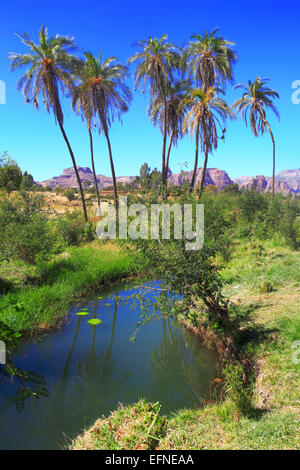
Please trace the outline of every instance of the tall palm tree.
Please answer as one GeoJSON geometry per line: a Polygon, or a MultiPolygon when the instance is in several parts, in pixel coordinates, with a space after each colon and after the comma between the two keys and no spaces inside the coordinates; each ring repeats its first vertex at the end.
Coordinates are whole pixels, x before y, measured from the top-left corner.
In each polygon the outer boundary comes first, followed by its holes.
{"type": "Polygon", "coordinates": [[[117,187],[112,150],[109,135],[109,130],[115,117],[120,118],[122,113],[127,111],[131,100],[131,92],[124,82],[127,75],[127,70],[126,66],[117,63],[115,57],[110,57],[102,61],[102,50],[97,59],[90,53],[85,53],[85,61],[80,68],[79,75],[80,82],[78,89],[73,98],[73,103],[79,106],[83,105],[84,112],[92,122],[92,116],[98,115],[99,121],[99,131],[104,133],[107,142],[113,182],[115,202],[116,209],[118,208],[117,187]]]}
{"type": "Polygon", "coordinates": [[[245,120],[247,126],[248,114],[252,131],[255,137],[262,135],[268,130],[273,144],[273,160],[272,183],[272,197],[274,197],[275,189],[275,139],[268,121],[266,117],[266,110],[271,109],[279,120],[279,113],[273,102],[274,98],[279,98],[279,94],[267,86],[268,79],[263,79],[258,76],[254,82],[248,81],[248,85],[244,84],[239,84],[234,87],[237,88],[242,88],[244,92],[241,98],[235,101],[231,107],[245,120]]]}
{"type": "Polygon", "coordinates": [[[208,156],[218,145],[218,139],[217,126],[223,129],[221,139],[224,139],[224,123],[228,117],[233,117],[233,113],[224,100],[217,97],[216,90],[212,87],[205,92],[203,89],[194,89],[184,101],[185,105],[191,108],[186,117],[183,124],[183,132],[185,133],[189,131],[191,135],[195,134],[195,154],[194,167],[192,177],[190,184],[190,191],[194,187],[198,163],[199,139],[201,150],[205,156],[199,190],[200,197],[203,189],[208,157],[208,156]],[[220,120],[222,121],[222,127],[220,120]]]}
{"type": "Polygon", "coordinates": [[[28,65],[28,69],[22,76],[17,83],[17,88],[22,91],[27,102],[33,102],[35,106],[38,110],[40,94],[42,98],[48,113],[51,109],[58,124],[69,151],[80,191],[85,220],[87,221],[87,214],[83,191],[73,151],[64,129],[64,117],[59,95],[59,91],[64,92],[73,88],[72,74],[79,60],[71,54],[75,49],[73,38],[65,36],[55,36],[49,37],[47,28],[42,25],[38,35],[40,43],[36,44],[26,33],[22,36],[18,34],[17,35],[26,46],[30,48],[30,53],[10,53],[9,58],[11,61],[11,69],[15,70],[28,65]]]}
{"type": "Polygon", "coordinates": [[[184,98],[186,97],[191,85],[190,81],[186,80],[179,80],[174,85],[168,84],[166,88],[166,106],[160,94],[156,95],[149,106],[149,115],[154,125],[159,126],[162,132],[164,131],[164,118],[166,112],[166,124],[167,134],[169,137],[169,143],[166,156],[166,172],[168,176],[170,155],[171,149],[173,145],[177,145],[178,138],[182,138],[183,134],[183,122],[188,109],[183,103],[184,98]]]}
{"type": "MultiPolygon", "coordinates": [[[[167,106],[167,88],[168,84],[173,82],[173,75],[174,71],[179,65],[180,58],[176,46],[167,41],[168,35],[164,35],[160,38],[154,38],[150,37],[146,40],[139,41],[137,46],[142,49],[127,60],[129,64],[137,62],[135,74],[135,90],[142,82],[144,94],[146,82],[150,83],[149,84],[151,100],[157,95],[161,96],[163,103],[165,109],[167,106]]],[[[162,159],[162,174],[163,186],[166,186],[167,175],[166,164],[167,119],[167,113],[164,113],[163,134],[162,159]]]]}
{"type": "MultiPolygon", "coordinates": [[[[92,168],[94,180],[94,184],[96,191],[98,206],[98,211],[100,211],[100,197],[95,168],[94,157],[93,145],[92,128],[97,125],[94,121],[95,116],[95,112],[93,100],[91,96],[91,88],[85,87],[81,84],[82,85],[75,86],[72,90],[72,106],[74,111],[81,115],[83,121],[86,120],[89,135],[90,147],[91,158],[92,168]]],[[[82,70],[86,66],[86,62],[82,66],[82,70]]]]}
{"type": "Polygon", "coordinates": [[[236,55],[233,49],[234,43],[220,36],[216,36],[218,29],[214,29],[210,34],[208,31],[201,35],[196,34],[191,37],[192,41],[191,40],[182,55],[183,66],[187,71],[188,77],[194,80],[197,88],[201,88],[205,91],[212,87],[225,89],[227,81],[233,81],[233,65],[237,59],[236,55]]]}

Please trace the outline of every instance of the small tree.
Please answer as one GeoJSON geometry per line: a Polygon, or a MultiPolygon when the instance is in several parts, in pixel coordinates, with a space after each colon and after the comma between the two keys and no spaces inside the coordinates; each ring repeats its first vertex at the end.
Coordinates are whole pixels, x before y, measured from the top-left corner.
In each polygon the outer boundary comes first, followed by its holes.
{"type": "Polygon", "coordinates": [[[151,188],[150,187],[151,171],[151,169],[146,162],[141,166],[140,171],[140,175],[141,187],[147,189],[151,188]]]}
{"type": "Polygon", "coordinates": [[[19,190],[22,179],[22,174],[21,170],[15,161],[10,158],[5,151],[0,158],[0,188],[5,188],[8,193],[15,190],[19,190]]]}
{"type": "Polygon", "coordinates": [[[21,183],[20,190],[27,191],[31,190],[34,184],[34,180],[32,175],[27,173],[27,171],[25,171],[23,175],[21,183]]]}

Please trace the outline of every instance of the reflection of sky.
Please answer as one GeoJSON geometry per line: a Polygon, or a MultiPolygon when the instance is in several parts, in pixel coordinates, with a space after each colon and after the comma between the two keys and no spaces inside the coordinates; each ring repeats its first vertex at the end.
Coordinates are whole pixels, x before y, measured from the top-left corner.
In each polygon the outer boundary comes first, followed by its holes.
{"type": "Polygon", "coordinates": [[[33,339],[27,339],[17,352],[13,361],[19,368],[33,371],[45,378],[49,397],[30,398],[25,401],[23,411],[18,413],[13,398],[19,385],[8,383],[0,386],[0,409],[1,417],[0,448],[54,448],[65,443],[64,435],[72,437],[103,414],[107,414],[120,403],[131,403],[143,396],[150,400],[162,402],[163,412],[199,404],[198,398],[207,398],[209,393],[209,383],[214,376],[215,364],[215,356],[200,346],[192,344],[186,332],[183,337],[180,330],[161,320],[142,327],[137,335],[135,343],[129,341],[140,315],[140,309],[131,310],[130,302],[117,306],[113,297],[93,300],[71,311],[70,324],[61,330],[45,334],[33,339]],[[95,317],[101,319],[102,323],[95,328],[88,324],[88,320],[95,317]],[[91,315],[79,317],[75,314],[86,306],[91,315]]]}

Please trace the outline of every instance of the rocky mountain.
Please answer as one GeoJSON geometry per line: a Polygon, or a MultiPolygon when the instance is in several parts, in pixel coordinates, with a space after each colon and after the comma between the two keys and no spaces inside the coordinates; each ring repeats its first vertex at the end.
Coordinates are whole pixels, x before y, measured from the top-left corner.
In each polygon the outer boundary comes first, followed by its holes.
{"type": "Polygon", "coordinates": [[[299,193],[300,191],[300,167],[299,169],[287,170],[285,170],[281,172],[276,176],[276,180],[281,181],[282,181],[288,184],[288,185],[295,193],[299,193]]]}
{"type": "Polygon", "coordinates": [[[233,180],[235,184],[241,185],[239,184],[247,183],[249,181],[250,177],[248,176],[239,176],[241,177],[236,178],[233,180]]]}
{"type": "MultiPolygon", "coordinates": [[[[214,168],[208,168],[206,172],[204,182],[204,186],[212,185],[217,187],[220,191],[221,190],[233,182],[225,171],[214,168]]],[[[170,182],[175,185],[181,185],[185,179],[186,180],[191,181],[193,171],[186,172],[182,172],[177,174],[173,174],[169,171],[168,177],[170,182]]],[[[200,182],[202,173],[202,168],[198,168],[196,174],[196,178],[195,183],[196,187],[200,182]]]]}
{"type": "MultiPolygon", "coordinates": [[[[45,187],[49,187],[53,188],[58,187],[69,188],[74,187],[75,189],[78,185],[74,169],[73,168],[63,169],[63,174],[44,181],[38,184],[40,184],[45,187]]],[[[81,182],[84,184],[85,181],[89,181],[94,186],[94,180],[92,170],[88,167],[82,167],[78,166],[77,168],[81,182]]],[[[100,189],[107,187],[112,185],[112,178],[104,175],[96,175],[98,184],[100,189]]],[[[135,177],[131,176],[126,176],[124,177],[117,177],[117,182],[125,183],[133,181],[135,177]]]]}
{"type": "MultiPolygon", "coordinates": [[[[245,179],[243,182],[239,183],[237,182],[241,180],[241,177],[234,180],[235,183],[239,184],[240,189],[256,189],[261,192],[272,192],[272,177],[267,177],[263,175],[258,175],[258,176],[245,179]]],[[[283,181],[275,180],[275,192],[282,193],[286,195],[291,192],[293,192],[287,183],[283,181]]]]}
{"type": "MultiPolygon", "coordinates": [[[[294,170],[285,170],[278,174],[275,178],[275,192],[279,192],[285,194],[285,195],[289,193],[300,194],[300,169],[296,169],[294,170]]],[[[267,176],[262,175],[254,176],[250,177],[242,176],[234,179],[234,183],[239,185],[241,189],[248,189],[255,188],[259,191],[264,192],[271,192],[272,188],[272,178],[267,176]]]]}

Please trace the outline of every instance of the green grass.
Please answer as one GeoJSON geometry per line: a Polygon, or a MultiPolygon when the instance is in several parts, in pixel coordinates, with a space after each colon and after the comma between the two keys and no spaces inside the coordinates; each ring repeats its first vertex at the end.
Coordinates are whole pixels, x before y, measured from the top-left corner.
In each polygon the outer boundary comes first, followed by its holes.
{"type": "Polygon", "coordinates": [[[298,252],[294,252],[285,246],[277,246],[271,241],[259,242],[261,241],[251,242],[244,242],[236,243],[233,256],[223,269],[222,275],[226,283],[240,287],[250,288],[253,290],[259,290],[264,282],[270,283],[274,289],[282,286],[291,284],[300,285],[300,258],[298,252]]]}
{"type": "Polygon", "coordinates": [[[106,419],[105,418],[97,420],[93,426],[72,442],[70,450],[79,450],[83,449],[96,450],[136,450],[155,449],[159,441],[165,432],[165,417],[159,416],[160,406],[158,403],[148,403],[142,399],[139,402],[131,406],[121,406],[106,419]]]}
{"type": "Polygon", "coordinates": [[[102,287],[129,274],[133,268],[133,261],[129,256],[112,245],[104,245],[94,243],[83,247],[72,247],[62,256],[58,256],[50,263],[43,264],[33,276],[33,285],[17,285],[14,290],[1,296],[0,301],[0,319],[12,329],[21,332],[40,327],[44,328],[53,326],[67,314],[70,302],[77,301],[97,291],[102,287]]]}

